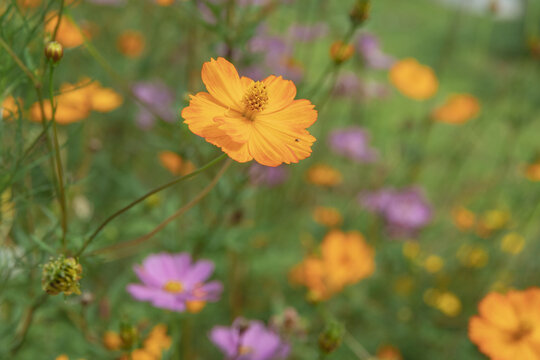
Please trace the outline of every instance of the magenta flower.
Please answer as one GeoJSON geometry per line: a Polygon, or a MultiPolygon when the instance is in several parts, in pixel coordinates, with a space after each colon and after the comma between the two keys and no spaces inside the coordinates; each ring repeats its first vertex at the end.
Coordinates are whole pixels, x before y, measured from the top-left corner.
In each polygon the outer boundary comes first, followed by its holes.
{"type": "Polygon", "coordinates": [[[214,302],[218,300],[223,290],[222,284],[217,281],[205,282],[211,275],[214,269],[214,265],[211,261],[201,260],[192,263],[191,255],[185,253],[173,254],[161,253],[150,255],[144,260],[142,266],[135,266],[134,270],[142,284],[129,284],[126,289],[134,298],[140,301],[149,301],[156,307],[181,312],[194,302],[202,303],[209,302],[214,302]]]}
{"type": "Polygon", "coordinates": [[[369,138],[366,131],[359,127],[352,127],[348,128],[340,129],[332,131],[329,136],[329,144],[331,148],[335,153],[339,154],[359,163],[368,163],[376,161],[379,157],[377,150],[370,147],[369,144],[369,138]]]}
{"type": "Polygon", "coordinates": [[[288,176],[288,172],[286,167],[282,165],[275,167],[269,167],[255,163],[250,167],[249,172],[250,182],[254,185],[273,187],[279,185],[283,183],[287,180],[288,176]]]}
{"type": "Polygon", "coordinates": [[[367,66],[374,69],[389,69],[395,61],[394,58],[382,52],[378,39],[372,34],[364,33],[359,38],[357,42],[357,50],[360,54],[364,61],[367,66]]]}
{"type": "Polygon", "coordinates": [[[384,189],[369,193],[360,194],[359,199],[360,203],[367,209],[382,216],[387,226],[387,230],[392,236],[403,237],[414,236],[417,232],[431,221],[432,217],[432,210],[423,193],[419,188],[407,188],[400,191],[389,189],[384,189]]]}
{"type": "Polygon", "coordinates": [[[265,326],[262,322],[256,321],[250,321],[240,318],[234,321],[231,327],[216,326],[211,330],[210,337],[211,341],[224,353],[226,360],[276,360],[286,358],[289,353],[290,349],[289,345],[282,340],[279,335],[265,326]]]}

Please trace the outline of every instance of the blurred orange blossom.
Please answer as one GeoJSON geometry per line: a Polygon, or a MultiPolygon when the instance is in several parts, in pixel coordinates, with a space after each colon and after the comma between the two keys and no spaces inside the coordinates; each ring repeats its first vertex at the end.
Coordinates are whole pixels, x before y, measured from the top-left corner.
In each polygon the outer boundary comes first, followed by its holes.
{"type": "Polygon", "coordinates": [[[462,124],[476,117],[480,111],[480,105],[478,100],[474,96],[467,94],[457,94],[449,97],[443,105],[434,110],[432,116],[437,121],[452,124],[462,124]]]}
{"type": "Polygon", "coordinates": [[[344,286],[354,284],[371,275],[375,270],[374,249],[366,243],[362,235],[358,231],[345,232],[334,230],[326,235],[321,245],[321,256],[309,256],[291,270],[291,282],[304,285],[310,289],[309,297],[315,301],[325,300],[342,290],[344,286]]]}
{"type": "Polygon", "coordinates": [[[190,105],[182,110],[182,116],[191,131],[197,135],[204,137],[206,141],[219,147],[233,159],[239,162],[246,162],[254,159],[261,164],[274,167],[284,163],[295,163],[310,156],[312,143],[316,140],[306,129],[317,120],[317,112],[309,100],[295,100],[296,88],[294,82],[272,75],[261,81],[255,81],[246,77],[240,77],[234,65],[222,58],[203,63],[202,78],[208,92],[200,92],[190,98],[190,105]]]}
{"type": "Polygon", "coordinates": [[[477,345],[481,352],[487,355],[492,360],[535,360],[540,359],[540,288],[534,287],[523,291],[513,291],[503,294],[493,292],[484,297],[479,304],[479,315],[472,317],[469,322],[469,338],[477,345]]]}
{"type": "Polygon", "coordinates": [[[413,58],[406,58],[395,63],[390,70],[389,75],[390,80],[397,89],[404,95],[415,100],[424,100],[434,96],[438,89],[438,80],[433,70],[428,66],[423,65],[413,58]]]}

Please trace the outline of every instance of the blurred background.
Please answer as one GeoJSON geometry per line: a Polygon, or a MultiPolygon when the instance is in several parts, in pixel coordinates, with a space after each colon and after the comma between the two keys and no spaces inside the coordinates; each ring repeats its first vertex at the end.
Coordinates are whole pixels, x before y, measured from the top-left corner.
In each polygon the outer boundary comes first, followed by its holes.
{"type": "Polygon", "coordinates": [[[138,359],[134,353],[156,324],[164,324],[171,343],[151,359],[220,359],[224,356],[208,337],[214,325],[229,326],[239,316],[268,323],[291,347],[287,359],[384,359],[487,359],[468,338],[468,324],[486,293],[539,286],[540,152],[540,2],[533,0],[380,0],[371,2],[350,0],[73,0],[2,0],[0,7],[0,220],[0,359],[96,359],[138,359]],[[241,75],[260,81],[273,73],[295,82],[298,98],[312,101],[319,118],[308,130],[316,139],[309,159],[271,169],[255,162],[233,163],[222,175],[219,164],[148,197],[99,229],[112,214],[149,191],[207,164],[223,152],[191,132],[179,114],[194,93],[206,90],[200,76],[203,63],[219,56],[229,59],[241,75]],[[127,284],[140,282],[132,269],[152,253],[189,253],[193,258],[212,260],[216,267],[211,278],[224,284],[220,299],[197,313],[168,311],[134,299],[126,290],[127,284]],[[80,294],[47,296],[46,264],[62,255],[76,257],[81,267],[80,294]],[[360,274],[331,291],[320,283],[339,268],[360,274]],[[325,259],[331,251],[350,255],[339,267],[312,268],[308,260],[325,259]],[[350,245],[324,246],[327,240],[344,233],[351,235],[350,245]],[[188,203],[187,211],[154,232],[157,226],[188,203]],[[53,34],[62,47],[62,55],[48,47],[53,34]],[[41,120],[51,117],[51,98],[57,104],[54,123],[41,120]],[[115,347],[105,335],[116,334],[122,338],[115,347]],[[320,350],[327,338],[337,349],[320,350]]]}

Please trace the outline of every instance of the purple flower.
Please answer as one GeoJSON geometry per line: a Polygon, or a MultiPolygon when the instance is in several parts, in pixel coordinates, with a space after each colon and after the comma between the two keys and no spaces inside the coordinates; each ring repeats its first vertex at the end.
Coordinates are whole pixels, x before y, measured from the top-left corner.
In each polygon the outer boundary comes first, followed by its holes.
{"type": "Polygon", "coordinates": [[[359,100],[367,100],[377,98],[383,98],[389,94],[389,89],[383,84],[372,81],[365,82],[360,80],[358,76],[353,72],[345,71],[338,76],[336,83],[333,89],[333,95],[337,96],[350,97],[359,100]]]}
{"type": "Polygon", "coordinates": [[[328,33],[328,26],[324,23],[320,23],[313,25],[306,25],[294,24],[289,27],[288,32],[289,35],[293,40],[301,42],[310,42],[318,39],[324,36],[328,33]]]}
{"type": "Polygon", "coordinates": [[[250,321],[240,318],[234,321],[231,327],[216,326],[211,330],[210,337],[211,341],[224,353],[226,360],[274,360],[286,358],[290,349],[289,345],[282,340],[279,335],[265,326],[262,322],[256,321],[250,321]]]}
{"type": "Polygon", "coordinates": [[[214,265],[211,261],[201,260],[193,263],[190,255],[186,253],[173,254],[161,253],[148,256],[143,262],[143,266],[135,266],[134,271],[143,284],[129,284],[126,289],[134,298],[140,301],[149,301],[156,307],[181,312],[192,302],[213,302],[218,301],[224,286],[218,281],[204,283],[211,275],[214,269],[214,265]]]}
{"type": "Polygon", "coordinates": [[[414,236],[417,232],[431,221],[432,217],[432,210],[421,190],[417,188],[407,188],[400,191],[389,189],[384,189],[369,193],[360,194],[359,199],[362,205],[368,210],[382,215],[386,223],[388,232],[393,236],[400,237],[414,236]]]}
{"type": "Polygon", "coordinates": [[[154,125],[156,116],[168,122],[173,122],[176,118],[173,106],[174,98],[172,92],[163,82],[156,80],[157,81],[139,82],[133,86],[132,90],[134,94],[144,105],[139,104],[139,111],[136,118],[136,121],[139,126],[144,129],[149,129],[154,125]]]}
{"type": "Polygon", "coordinates": [[[279,185],[283,183],[287,180],[288,176],[288,172],[284,165],[273,167],[269,167],[255,163],[250,167],[249,172],[250,182],[254,185],[260,185],[269,187],[273,187],[279,185]]]}
{"type": "Polygon", "coordinates": [[[379,156],[377,150],[370,147],[369,144],[369,138],[366,131],[359,127],[350,127],[348,128],[335,130],[330,133],[329,138],[329,144],[332,150],[336,153],[349,158],[357,162],[364,163],[375,162],[379,156]]]}
{"type": "Polygon", "coordinates": [[[394,58],[382,52],[380,48],[379,41],[374,35],[365,33],[358,38],[357,45],[357,50],[360,54],[364,60],[366,65],[371,68],[376,69],[389,69],[395,61],[394,58]]]}

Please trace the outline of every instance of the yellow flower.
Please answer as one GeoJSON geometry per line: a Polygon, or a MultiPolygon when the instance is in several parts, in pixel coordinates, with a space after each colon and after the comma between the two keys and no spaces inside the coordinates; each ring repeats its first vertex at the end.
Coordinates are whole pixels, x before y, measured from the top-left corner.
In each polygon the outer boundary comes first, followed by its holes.
{"type": "Polygon", "coordinates": [[[438,81],[433,71],[430,67],[421,64],[416,60],[412,58],[408,58],[396,62],[390,70],[389,76],[391,81],[394,85],[403,95],[416,100],[424,100],[433,96],[438,91],[438,81]]]}
{"type": "Polygon", "coordinates": [[[535,360],[540,359],[540,313],[540,288],[533,287],[523,291],[510,291],[506,294],[490,293],[478,304],[479,315],[472,317],[469,322],[469,338],[479,349],[483,353],[493,360],[535,360]]]}
{"type": "Polygon", "coordinates": [[[313,216],[314,221],[322,225],[329,227],[336,227],[340,226],[343,222],[343,218],[340,213],[338,209],[331,207],[326,207],[318,206],[314,209],[313,216]]]}
{"type": "Polygon", "coordinates": [[[186,175],[194,171],[195,167],[192,162],[183,159],[177,154],[171,151],[163,151],[159,153],[159,158],[161,165],[174,175],[186,175]]]}
{"type": "Polygon", "coordinates": [[[434,110],[432,115],[435,120],[451,124],[462,124],[478,116],[480,109],[480,105],[478,101],[474,96],[467,94],[457,94],[449,97],[446,101],[446,103],[434,110]]]}
{"type": "Polygon", "coordinates": [[[346,61],[351,58],[354,54],[354,47],[350,44],[343,43],[342,41],[337,41],[332,44],[330,51],[330,56],[333,61],[338,64],[342,63],[346,61]]]}
{"type": "Polygon", "coordinates": [[[476,232],[480,237],[489,237],[493,232],[501,229],[507,225],[510,219],[510,215],[507,211],[501,210],[491,210],[484,213],[480,219],[477,225],[476,232]]]}
{"type": "Polygon", "coordinates": [[[394,291],[400,295],[404,296],[409,295],[412,291],[414,287],[414,278],[410,276],[405,275],[403,276],[398,277],[394,283],[394,291]]]}
{"type": "Polygon", "coordinates": [[[418,242],[412,241],[407,241],[403,243],[402,250],[403,255],[407,258],[411,260],[415,259],[420,253],[420,246],[418,242]]]}
{"type": "Polygon", "coordinates": [[[444,261],[440,256],[434,255],[430,255],[425,259],[424,263],[424,267],[428,272],[433,273],[439,272],[443,267],[444,265],[444,261]]]}
{"type": "Polygon", "coordinates": [[[458,207],[452,211],[452,215],[455,226],[459,229],[463,231],[468,230],[473,228],[476,222],[476,215],[471,211],[463,207],[458,207]]]}
{"type": "Polygon", "coordinates": [[[312,143],[316,140],[306,129],[317,120],[317,112],[308,100],[295,100],[296,88],[293,82],[272,75],[261,81],[256,82],[246,77],[240,78],[235,67],[225,59],[219,58],[203,64],[202,79],[208,91],[199,93],[191,97],[190,105],[182,110],[182,116],[192,132],[203,137],[209,142],[219,147],[233,159],[239,162],[246,162],[253,159],[265,166],[277,166],[283,163],[295,163],[310,156],[312,143]]]}
{"type": "Polygon", "coordinates": [[[510,254],[516,255],[520,253],[523,249],[525,245],[525,238],[517,233],[508,233],[502,238],[501,245],[501,250],[510,254]]]}
{"type": "Polygon", "coordinates": [[[132,58],[136,58],[140,56],[144,50],[145,46],[145,39],[142,33],[138,31],[134,30],[127,30],[120,34],[117,40],[117,47],[120,52],[127,57],[132,58]]]}
{"type": "Polygon", "coordinates": [[[540,181],[540,162],[537,162],[526,167],[526,176],[530,181],[534,181],[536,182],[540,181]]]}
{"type": "Polygon", "coordinates": [[[324,164],[315,164],[308,169],[307,174],[307,181],[315,185],[330,187],[338,185],[342,182],[342,177],[341,173],[337,170],[328,165],[324,164]]]}
{"type": "Polygon", "coordinates": [[[449,291],[434,289],[430,288],[425,291],[423,295],[423,299],[428,305],[437,309],[446,315],[450,317],[454,317],[458,315],[461,311],[462,307],[460,299],[456,295],[449,291]]]}

